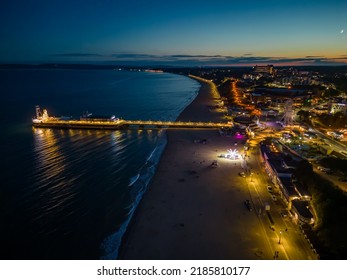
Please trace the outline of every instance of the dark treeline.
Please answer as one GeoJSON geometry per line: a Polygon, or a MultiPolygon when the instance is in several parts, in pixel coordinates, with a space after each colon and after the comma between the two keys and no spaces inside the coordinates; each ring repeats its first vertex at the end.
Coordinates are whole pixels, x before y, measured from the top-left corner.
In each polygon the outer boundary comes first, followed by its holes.
{"type": "MultiPolygon", "coordinates": [[[[346,218],[347,214],[347,197],[345,193],[330,182],[326,180],[312,170],[312,166],[306,162],[296,171],[296,176],[300,182],[304,184],[308,189],[312,196],[312,204],[318,217],[312,230],[316,236],[319,244],[318,253],[321,254],[322,259],[336,259],[347,260],[347,222],[346,218]]],[[[336,162],[338,168],[340,163],[336,162]]]]}

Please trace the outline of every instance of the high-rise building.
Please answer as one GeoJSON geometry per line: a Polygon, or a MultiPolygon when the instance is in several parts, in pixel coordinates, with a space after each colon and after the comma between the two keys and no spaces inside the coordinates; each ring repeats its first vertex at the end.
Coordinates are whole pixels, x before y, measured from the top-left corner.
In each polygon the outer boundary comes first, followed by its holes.
{"type": "Polygon", "coordinates": [[[273,65],[257,65],[253,67],[253,72],[255,73],[259,73],[272,75],[274,70],[274,69],[273,65]]]}

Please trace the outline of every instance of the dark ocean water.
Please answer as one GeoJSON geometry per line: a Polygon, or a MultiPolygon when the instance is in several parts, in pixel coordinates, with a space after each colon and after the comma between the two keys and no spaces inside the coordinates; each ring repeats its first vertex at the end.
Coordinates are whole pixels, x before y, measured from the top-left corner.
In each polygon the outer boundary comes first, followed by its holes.
{"type": "Polygon", "coordinates": [[[35,104],[47,109],[50,115],[79,117],[86,109],[96,114],[113,115],[126,119],[141,119],[174,120],[178,115],[195,97],[200,85],[187,77],[164,73],[157,73],[99,70],[0,70],[0,99],[2,107],[0,113],[1,132],[0,145],[0,177],[1,259],[85,259],[116,258],[121,239],[134,210],[155,171],[155,167],[166,144],[165,132],[160,131],[138,130],[114,131],[33,129],[31,125],[35,104]],[[133,185],[129,186],[130,178],[139,177],[133,185]]]}

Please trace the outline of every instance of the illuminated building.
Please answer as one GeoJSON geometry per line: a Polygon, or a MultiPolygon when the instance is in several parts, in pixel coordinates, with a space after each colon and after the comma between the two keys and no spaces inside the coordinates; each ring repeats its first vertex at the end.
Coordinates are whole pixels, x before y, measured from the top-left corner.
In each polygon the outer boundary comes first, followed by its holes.
{"type": "Polygon", "coordinates": [[[283,153],[279,147],[278,143],[272,143],[268,145],[262,144],[260,147],[262,157],[263,157],[265,169],[274,185],[280,190],[280,194],[287,207],[294,215],[296,221],[300,223],[308,223],[310,224],[314,222],[313,216],[308,207],[311,196],[305,186],[293,180],[293,170],[297,167],[300,160],[299,158],[292,157],[283,153]]]}
{"type": "Polygon", "coordinates": [[[259,73],[263,74],[272,75],[274,71],[274,69],[273,65],[267,65],[265,66],[257,65],[253,67],[253,72],[255,73],[259,73]]]}
{"type": "Polygon", "coordinates": [[[328,112],[332,114],[334,114],[338,112],[340,112],[345,115],[347,114],[347,104],[345,99],[340,98],[336,98],[336,99],[330,101],[328,105],[328,112]]]}
{"type": "Polygon", "coordinates": [[[312,98],[313,94],[310,90],[299,89],[279,88],[275,88],[257,87],[250,95],[251,101],[255,103],[262,103],[277,107],[280,106],[284,107],[287,100],[292,100],[294,106],[299,106],[303,105],[305,101],[312,98]]]}

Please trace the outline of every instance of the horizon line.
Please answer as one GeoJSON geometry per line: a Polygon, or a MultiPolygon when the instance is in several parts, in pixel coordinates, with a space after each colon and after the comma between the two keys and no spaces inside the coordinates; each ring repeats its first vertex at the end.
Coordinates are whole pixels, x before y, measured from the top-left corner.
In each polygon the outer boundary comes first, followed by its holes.
{"type": "Polygon", "coordinates": [[[347,54],[342,54],[329,57],[322,55],[309,55],[293,57],[283,56],[261,56],[250,53],[246,53],[238,56],[224,55],[213,55],[199,54],[195,55],[187,54],[157,54],[135,53],[116,53],[106,54],[82,52],[70,52],[68,53],[59,53],[51,54],[40,59],[10,59],[8,58],[0,60],[0,64],[89,64],[108,64],[130,66],[136,66],[151,67],[155,66],[176,67],[238,67],[260,65],[289,66],[342,66],[347,65],[347,54]]]}
{"type": "Polygon", "coordinates": [[[68,61],[64,62],[0,62],[0,66],[29,66],[33,67],[38,66],[70,66],[77,65],[108,67],[115,67],[138,68],[153,68],[157,67],[164,68],[206,68],[204,67],[215,68],[241,67],[250,68],[256,66],[260,66],[271,65],[275,67],[347,67],[347,63],[311,63],[313,64],[307,63],[303,64],[293,63],[274,63],[270,62],[266,63],[250,63],[244,64],[240,63],[236,64],[197,64],[193,65],[181,64],[167,64],[153,63],[149,64],[137,63],[134,61],[131,63],[121,63],[113,61],[68,61]]]}

